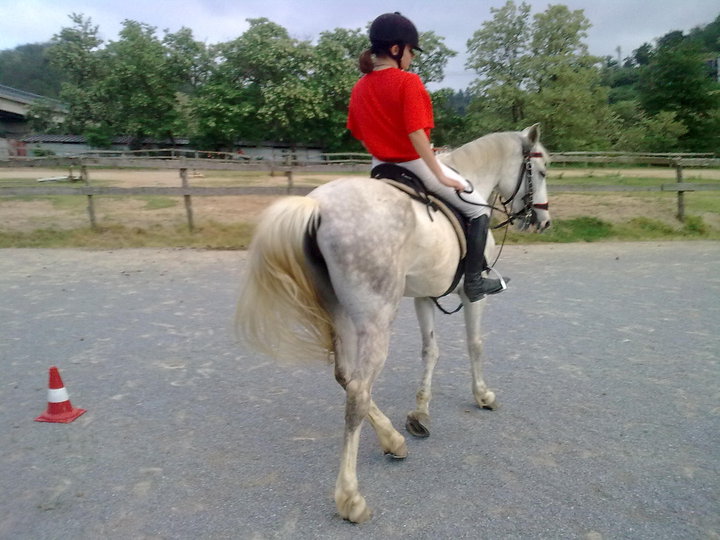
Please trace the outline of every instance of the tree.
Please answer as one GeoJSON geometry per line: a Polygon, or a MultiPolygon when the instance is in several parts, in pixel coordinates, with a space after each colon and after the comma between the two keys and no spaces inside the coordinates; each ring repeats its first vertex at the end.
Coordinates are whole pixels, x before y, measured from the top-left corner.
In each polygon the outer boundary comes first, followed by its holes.
{"type": "Polygon", "coordinates": [[[636,101],[627,101],[619,103],[613,108],[620,122],[620,128],[617,135],[617,139],[614,144],[619,150],[634,152],[665,152],[680,150],[680,139],[687,131],[685,125],[676,119],[675,113],[669,112],[661,112],[654,116],[647,115],[636,101]]]}
{"type": "Polygon", "coordinates": [[[530,6],[524,2],[518,6],[511,0],[501,8],[492,10],[494,18],[485,22],[468,43],[469,55],[467,67],[475,70],[479,76],[472,87],[477,95],[470,108],[471,114],[469,125],[478,133],[523,128],[527,124],[539,121],[544,124],[545,142],[557,148],[601,148],[609,145],[609,134],[613,119],[607,104],[608,95],[601,83],[598,65],[601,59],[588,55],[584,40],[590,24],[581,10],[573,11],[562,5],[550,6],[545,12],[536,14],[530,24],[530,6]]]}
{"type": "Polygon", "coordinates": [[[50,43],[23,44],[13,49],[0,51],[0,83],[8,86],[51,98],[59,97],[62,78],[61,73],[51,65],[46,53],[50,43]]]}
{"type": "Polygon", "coordinates": [[[315,65],[313,48],[309,42],[292,39],[285,28],[264,18],[248,20],[250,27],[241,37],[217,47],[220,61],[210,78],[207,86],[194,102],[193,111],[198,124],[199,138],[206,144],[229,144],[237,137],[255,141],[270,140],[293,142],[307,141],[309,123],[326,115],[315,84],[311,84],[311,72],[315,65]],[[227,135],[218,138],[218,125],[225,125],[227,135]],[[217,98],[230,100],[217,106],[211,102],[217,98]],[[232,114],[230,119],[218,116],[232,114]]]}
{"type": "Polygon", "coordinates": [[[185,28],[176,34],[166,34],[164,41],[157,37],[155,28],[140,22],[125,20],[118,40],[108,43],[104,48],[98,36],[98,27],[82,15],[72,14],[70,18],[74,24],[54,37],[53,44],[48,53],[54,66],[61,70],[65,79],[60,98],[69,107],[64,129],[71,133],[83,133],[93,145],[108,146],[114,135],[124,134],[133,136],[137,145],[146,137],[166,138],[186,134],[189,128],[184,114],[187,100],[181,95],[181,90],[190,91],[203,82],[203,74],[207,69],[205,46],[192,40],[192,33],[185,28]]]}
{"type": "Polygon", "coordinates": [[[59,134],[63,132],[61,121],[63,116],[59,109],[60,108],[58,102],[53,101],[46,99],[41,99],[31,104],[28,110],[27,117],[28,123],[32,132],[43,134],[59,134]]]}
{"type": "Polygon", "coordinates": [[[630,60],[630,66],[643,66],[649,64],[652,54],[653,46],[647,43],[645,43],[637,49],[633,51],[633,54],[630,60]]]}
{"type": "Polygon", "coordinates": [[[457,92],[446,88],[431,93],[431,96],[433,104],[435,127],[433,131],[433,141],[436,146],[448,146],[457,147],[467,142],[474,137],[468,134],[467,125],[467,116],[461,112],[466,105],[463,91],[457,92]]]}
{"type": "Polygon", "coordinates": [[[53,37],[52,44],[47,53],[52,66],[62,72],[64,81],[61,86],[60,98],[69,108],[64,124],[65,130],[70,133],[83,133],[87,127],[97,126],[100,115],[98,104],[101,100],[99,94],[98,82],[104,78],[107,68],[97,53],[102,42],[98,35],[98,27],[92,25],[92,20],[81,15],[72,13],[69,17],[73,23],[73,27],[66,27],[53,37]]]}
{"type": "Polygon", "coordinates": [[[529,54],[526,60],[528,67],[528,77],[531,82],[528,88],[532,91],[541,91],[546,87],[554,84],[558,75],[556,71],[562,71],[567,68],[583,70],[590,67],[601,59],[589,56],[587,47],[583,41],[587,36],[587,30],[591,27],[590,23],[585,17],[582,10],[570,11],[565,5],[551,5],[545,12],[536,14],[531,29],[531,40],[529,54]]]}
{"type": "Polygon", "coordinates": [[[501,8],[490,8],[494,19],[485,22],[467,43],[468,53],[466,68],[474,70],[480,77],[473,84],[472,89],[483,102],[473,108],[489,125],[489,130],[494,131],[501,125],[508,127],[517,125],[524,119],[525,87],[527,80],[527,53],[530,36],[529,16],[531,7],[523,1],[519,6],[510,0],[501,8]]]}
{"type": "Polygon", "coordinates": [[[353,30],[338,28],[332,31],[321,33],[315,49],[315,64],[312,77],[313,83],[324,105],[324,116],[312,122],[313,132],[311,136],[314,141],[321,142],[328,151],[337,151],[345,149],[361,151],[361,146],[350,134],[346,128],[347,108],[352,87],[359,78],[358,60],[360,55],[367,47],[367,35],[360,29],[353,30]]]}
{"type": "Polygon", "coordinates": [[[135,21],[125,20],[119,34],[120,40],[108,44],[101,57],[109,67],[108,73],[98,85],[106,108],[103,115],[108,122],[120,133],[131,135],[139,141],[147,137],[171,137],[177,128],[176,92],[180,84],[180,79],[184,74],[170,69],[167,61],[166,50],[162,43],[155,35],[156,28],[135,21]]]}
{"type": "Polygon", "coordinates": [[[720,141],[720,126],[718,122],[720,105],[720,85],[710,77],[702,52],[697,43],[683,38],[682,33],[673,32],[660,39],[658,46],[651,58],[649,64],[641,69],[638,89],[641,103],[645,111],[652,116],[664,111],[675,113],[675,117],[686,126],[687,131],[680,140],[685,150],[700,151],[716,151],[720,141]]]}
{"type": "Polygon", "coordinates": [[[443,37],[437,35],[432,31],[428,31],[420,34],[419,41],[423,49],[423,53],[418,53],[411,66],[411,71],[417,73],[425,85],[431,82],[441,82],[444,78],[444,70],[450,58],[457,56],[457,52],[450,49],[445,45],[443,37]]]}
{"type": "Polygon", "coordinates": [[[703,27],[698,27],[691,30],[687,38],[697,44],[702,50],[716,52],[720,52],[720,15],[718,15],[713,22],[703,27]]]}
{"type": "Polygon", "coordinates": [[[178,90],[189,95],[195,93],[201,86],[207,82],[212,66],[211,50],[202,42],[195,40],[191,29],[183,27],[176,33],[166,33],[162,41],[166,56],[166,70],[172,79],[179,85],[178,90]]]}
{"type": "Polygon", "coordinates": [[[581,10],[571,11],[564,5],[552,5],[544,12],[535,15],[531,31],[530,55],[527,60],[529,81],[526,111],[529,120],[538,121],[545,126],[545,143],[549,146],[565,149],[606,149],[610,147],[614,121],[608,106],[608,90],[602,83],[598,66],[602,59],[589,55],[584,40],[591,25],[581,10]]]}

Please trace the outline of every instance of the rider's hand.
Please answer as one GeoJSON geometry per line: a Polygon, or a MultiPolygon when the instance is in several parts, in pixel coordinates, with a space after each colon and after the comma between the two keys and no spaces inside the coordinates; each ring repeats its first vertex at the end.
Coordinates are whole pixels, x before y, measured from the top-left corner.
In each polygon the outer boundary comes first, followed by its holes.
{"type": "Polygon", "coordinates": [[[463,183],[459,181],[443,175],[444,176],[438,176],[438,180],[443,184],[456,190],[457,191],[463,191],[467,188],[463,183]]]}

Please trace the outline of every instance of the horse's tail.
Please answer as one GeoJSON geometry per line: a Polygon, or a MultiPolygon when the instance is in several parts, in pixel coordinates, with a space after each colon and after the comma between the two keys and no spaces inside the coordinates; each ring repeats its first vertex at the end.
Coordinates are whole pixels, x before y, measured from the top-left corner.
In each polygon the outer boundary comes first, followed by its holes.
{"type": "Polygon", "coordinates": [[[259,222],[249,249],[245,279],[242,285],[236,315],[236,329],[246,342],[258,350],[279,357],[314,357],[331,352],[333,335],[331,317],[322,305],[305,250],[308,240],[314,241],[314,235],[319,223],[320,215],[318,202],[311,198],[294,196],[281,199],[269,207],[263,214],[259,222]]]}

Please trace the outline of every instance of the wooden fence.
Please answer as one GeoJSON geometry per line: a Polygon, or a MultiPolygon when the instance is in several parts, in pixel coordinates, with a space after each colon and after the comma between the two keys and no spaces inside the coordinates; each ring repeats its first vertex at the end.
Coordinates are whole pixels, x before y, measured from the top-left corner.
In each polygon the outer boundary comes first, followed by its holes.
{"type": "MultiPolygon", "coordinates": [[[[237,155],[177,150],[172,149],[131,152],[96,152],[78,157],[11,158],[0,162],[0,167],[69,167],[69,176],[56,178],[82,183],[78,186],[49,185],[14,187],[0,187],[0,197],[64,195],[79,195],[87,197],[87,210],[91,228],[98,228],[93,197],[106,195],[119,196],[181,196],[184,202],[189,230],[194,230],[192,196],[222,196],[307,194],[312,187],[294,185],[293,172],[351,172],[366,171],[370,162],[368,154],[325,154],[323,160],[298,162],[292,159],[276,162],[261,160],[238,159],[237,155]],[[127,188],[94,186],[90,184],[88,167],[160,169],[179,170],[179,185],[175,187],[160,186],[127,188]],[[188,170],[265,171],[272,175],[283,174],[287,178],[286,186],[244,186],[222,187],[190,186],[188,170]],[[76,168],[80,175],[73,175],[76,168]]],[[[577,153],[552,154],[553,164],[640,164],[675,167],[676,183],[644,186],[610,185],[548,185],[549,192],[677,192],[677,217],[683,222],[685,215],[685,192],[720,190],[720,183],[689,183],[684,181],[683,170],[687,167],[720,167],[720,160],[709,155],[685,154],[641,154],[577,153]]]]}

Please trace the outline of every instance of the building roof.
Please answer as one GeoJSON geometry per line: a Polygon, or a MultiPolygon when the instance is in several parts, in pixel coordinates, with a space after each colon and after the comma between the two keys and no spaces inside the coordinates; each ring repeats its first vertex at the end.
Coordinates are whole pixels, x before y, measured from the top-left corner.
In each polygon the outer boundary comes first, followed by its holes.
{"type": "Polygon", "coordinates": [[[15,100],[20,103],[31,104],[37,101],[47,101],[60,108],[65,108],[65,104],[58,100],[7,86],[0,84],[0,96],[15,100]]]}
{"type": "MultiPolygon", "coordinates": [[[[26,143],[48,143],[71,144],[86,144],[87,142],[85,137],[81,135],[63,135],[41,134],[35,134],[24,137],[22,141],[26,143]]],[[[145,144],[164,144],[189,145],[189,139],[185,138],[177,138],[173,141],[169,140],[162,140],[147,138],[142,141],[145,144]]],[[[120,145],[129,144],[134,138],[130,136],[117,136],[112,139],[112,144],[120,145]]]]}

